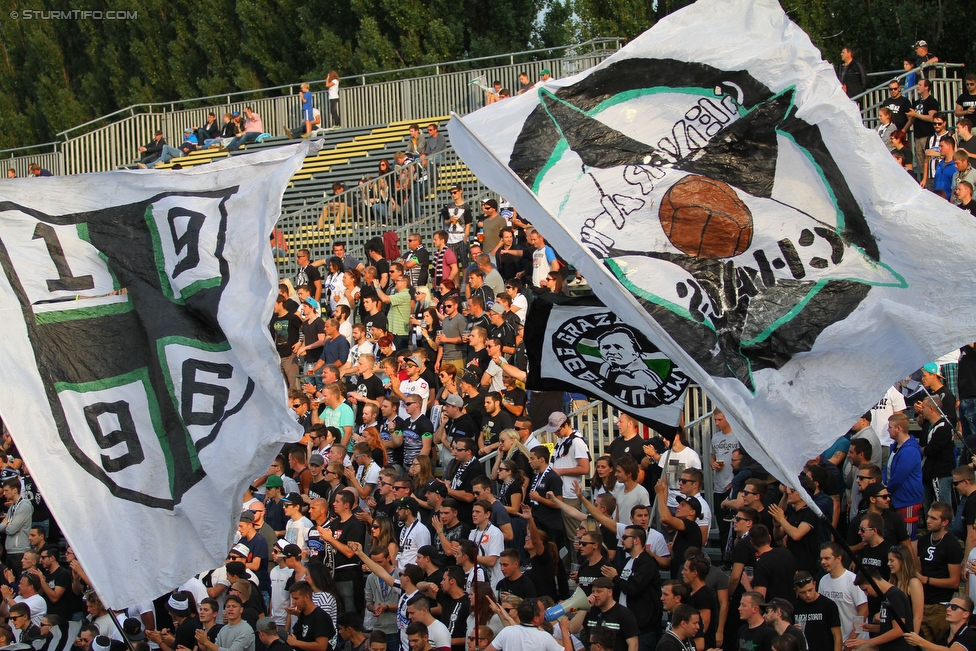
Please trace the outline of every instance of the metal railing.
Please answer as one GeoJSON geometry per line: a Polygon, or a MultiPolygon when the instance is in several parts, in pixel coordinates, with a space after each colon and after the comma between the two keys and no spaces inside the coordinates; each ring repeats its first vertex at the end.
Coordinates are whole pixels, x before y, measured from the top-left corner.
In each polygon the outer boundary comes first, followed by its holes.
{"type": "Polygon", "coordinates": [[[330,257],[333,241],[344,241],[346,251],[362,260],[366,260],[363,245],[371,239],[389,231],[395,231],[399,238],[401,251],[405,250],[407,233],[418,232],[427,244],[431,241],[433,233],[441,228],[440,211],[451,199],[447,189],[455,183],[461,185],[477,220],[480,208],[476,200],[487,196],[498,198],[497,194],[478,181],[459,158],[453,148],[447,148],[425,164],[418,161],[409,163],[384,175],[377,175],[337,194],[330,193],[322,200],[282,214],[277,224],[289,245],[288,256],[276,260],[281,277],[290,277],[297,269],[293,254],[299,249],[308,249],[313,260],[330,257]]]}
{"type": "MultiPolygon", "coordinates": [[[[710,500],[714,483],[714,472],[710,466],[711,442],[715,427],[712,415],[713,405],[699,385],[690,384],[687,391],[684,412],[684,443],[698,453],[702,461],[702,471],[704,475],[704,484],[701,489],[702,495],[710,500]]],[[[583,403],[573,403],[578,406],[567,415],[569,423],[583,437],[594,460],[608,453],[610,444],[617,435],[615,425],[619,410],[604,402],[597,400],[583,403]]],[[[555,436],[540,428],[533,433],[541,443],[555,443],[555,436]]],[[[711,522],[710,534],[718,532],[718,515],[714,513],[711,522]]],[[[656,522],[656,500],[652,505],[652,520],[656,522]]],[[[484,463],[497,455],[493,452],[482,459],[484,463]]],[[[657,499],[651,495],[652,501],[657,499]]]]}
{"type": "Polygon", "coordinates": [[[43,169],[49,170],[54,174],[62,174],[62,158],[58,150],[61,143],[55,142],[37,146],[23,147],[5,150],[3,154],[10,154],[0,159],[0,165],[5,165],[7,169],[14,169],[19,177],[29,176],[29,166],[36,163],[43,169]],[[46,147],[52,145],[53,151],[46,153],[36,153],[37,147],[46,147]],[[24,151],[31,151],[32,153],[18,155],[15,153],[24,151]]]}
{"type": "MultiPolygon", "coordinates": [[[[361,127],[447,115],[452,111],[464,114],[484,106],[485,95],[482,89],[470,83],[472,78],[498,79],[516,92],[518,72],[525,71],[535,80],[542,69],[548,68],[557,76],[571,75],[599,63],[620,47],[623,39],[607,38],[564,47],[520,52],[340,78],[340,117],[343,127],[361,127]],[[477,66],[500,59],[508,62],[501,65],[477,66]],[[550,58],[531,60],[535,55],[550,53],[550,58]]],[[[162,130],[168,143],[175,146],[181,142],[185,127],[197,127],[205,123],[208,111],[216,112],[219,122],[224,113],[240,111],[247,105],[260,115],[266,132],[275,133],[300,123],[299,83],[287,85],[170,102],[137,104],[58,133],[65,141],[9,150],[0,150],[0,160],[11,154],[10,165],[18,169],[23,163],[16,151],[30,149],[59,161],[47,165],[64,174],[107,171],[132,163],[138,156],[138,147],[151,140],[156,130],[162,130]]],[[[322,81],[311,82],[313,87],[324,89],[313,92],[313,105],[321,110],[323,125],[328,119],[328,98],[322,81]]]]}
{"type": "Polygon", "coordinates": [[[910,95],[916,90],[916,86],[904,87],[905,78],[914,73],[918,79],[931,68],[936,68],[936,77],[932,79],[932,94],[939,103],[941,108],[950,118],[949,125],[954,126],[953,110],[956,99],[963,89],[963,81],[961,75],[964,68],[964,64],[938,63],[931,66],[924,66],[889,77],[886,81],[851,98],[860,106],[863,124],[870,127],[878,124],[878,110],[889,97],[888,85],[893,81],[898,81],[902,86],[902,94],[910,99],[910,95]]]}

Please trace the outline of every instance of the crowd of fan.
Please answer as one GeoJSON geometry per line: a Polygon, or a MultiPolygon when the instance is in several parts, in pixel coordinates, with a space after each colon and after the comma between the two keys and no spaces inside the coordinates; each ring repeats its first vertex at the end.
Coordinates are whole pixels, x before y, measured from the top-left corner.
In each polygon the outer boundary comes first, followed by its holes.
{"type": "MultiPolygon", "coordinates": [[[[382,240],[368,242],[362,263],[336,241],[331,258],[314,261],[301,249],[295,280],[283,280],[269,326],[279,354],[291,408],[306,434],[282,452],[244,494],[236,542],[223,565],[193,578],[153,603],[107,612],[72,553],[46,541],[57,530],[8,436],[4,440],[3,493],[9,509],[0,522],[6,552],[0,609],[0,644],[55,651],[73,643],[81,651],[114,651],[123,642],[142,649],[221,651],[466,651],[653,651],[827,651],[976,650],[976,632],[967,629],[976,590],[976,352],[971,344],[893,389],[795,479],[812,502],[768,472],[745,452],[721,411],[714,411],[715,433],[707,450],[690,448],[682,430],[667,441],[624,412],[617,415],[615,438],[595,461],[558,392],[526,391],[525,319],[541,293],[568,294],[572,271],[536,231],[506,204],[483,198],[479,218],[456,185],[428,251],[419,234],[410,234],[403,256],[394,256],[382,240]],[[83,620],[77,640],[68,639],[69,622],[83,620]]],[[[942,160],[920,182],[945,183],[945,160],[967,161],[948,146],[938,108],[900,112],[908,120],[932,124],[942,160]]],[[[889,134],[896,156],[905,147],[903,125],[889,134]]],[[[964,143],[969,143],[967,118],[959,120],[964,143]]],[[[946,195],[968,185],[965,175],[946,195]]],[[[927,79],[917,83],[924,101],[927,79]]],[[[976,94],[976,74],[966,82],[976,94]]]]}

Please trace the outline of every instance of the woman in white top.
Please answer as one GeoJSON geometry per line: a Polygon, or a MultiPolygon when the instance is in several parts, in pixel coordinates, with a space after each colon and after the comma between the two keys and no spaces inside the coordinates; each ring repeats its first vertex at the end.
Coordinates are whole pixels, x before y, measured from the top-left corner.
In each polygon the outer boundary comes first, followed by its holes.
{"type": "Polygon", "coordinates": [[[344,290],[343,280],[344,270],[342,259],[337,257],[331,257],[327,262],[329,273],[323,278],[323,290],[322,294],[324,303],[326,297],[328,297],[329,313],[331,315],[335,311],[338,301],[342,298],[344,290]]]}
{"type": "Polygon", "coordinates": [[[328,91],[329,107],[331,119],[331,128],[336,129],[340,127],[339,106],[339,78],[336,71],[332,70],[327,74],[326,84],[328,91]]]}

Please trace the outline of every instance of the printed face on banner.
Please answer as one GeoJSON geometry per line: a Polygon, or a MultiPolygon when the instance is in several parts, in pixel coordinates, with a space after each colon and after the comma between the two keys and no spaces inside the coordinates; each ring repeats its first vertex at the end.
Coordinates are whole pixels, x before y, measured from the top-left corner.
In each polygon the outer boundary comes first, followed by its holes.
{"type": "MultiPolygon", "coordinates": [[[[578,236],[657,321],[710,375],[736,378],[752,391],[755,370],[783,367],[795,354],[810,350],[822,330],[851,314],[873,286],[906,287],[903,277],[883,259],[862,212],[825,144],[820,128],[796,117],[794,87],[775,94],[745,71],[724,71],[702,64],[671,60],[627,59],[606,66],[573,85],[553,91],[538,88],[540,103],[524,124],[508,164],[552,212],[578,236]]],[[[606,350],[623,364],[631,352],[606,350]]]]}
{"type": "Polygon", "coordinates": [[[227,225],[226,202],[237,188],[194,194],[166,193],[138,203],[84,213],[52,216],[8,203],[0,211],[0,266],[19,299],[37,367],[60,439],[73,460],[115,496],[155,508],[173,510],[183,495],[209,472],[217,472],[221,460],[208,458],[207,451],[228,418],[241,411],[254,392],[255,383],[245,374],[217,322],[217,309],[229,276],[223,250],[227,225]]]}
{"type": "Polygon", "coordinates": [[[562,311],[557,309],[550,318],[550,326],[545,339],[554,359],[549,358],[547,350],[541,360],[546,375],[567,381],[591,385],[615,398],[635,411],[672,404],[679,400],[688,383],[688,378],[639,331],[619,321],[611,311],[604,309],[576,308],[562,320],[562,311]],[[555,375],[554,360],[563,373],[555,375]]]}

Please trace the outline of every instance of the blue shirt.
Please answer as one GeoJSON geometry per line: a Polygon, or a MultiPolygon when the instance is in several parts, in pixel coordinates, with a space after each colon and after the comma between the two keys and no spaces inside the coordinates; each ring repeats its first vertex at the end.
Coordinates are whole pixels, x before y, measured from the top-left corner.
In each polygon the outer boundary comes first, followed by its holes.
{"type": "Polygon", "coordinates": [[[940,159],[937,163],[935,172],[934,185],[935,190],[941,190],[945,192],[945,196],[948,200],[952,200],[952,180],[956,172],[955,164],[951,160],[948,162],[940,159]]]}

